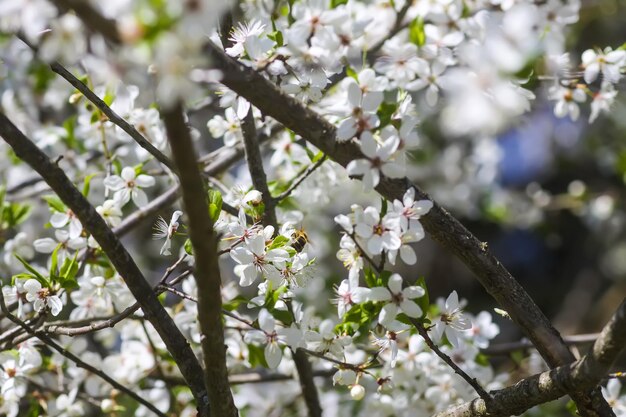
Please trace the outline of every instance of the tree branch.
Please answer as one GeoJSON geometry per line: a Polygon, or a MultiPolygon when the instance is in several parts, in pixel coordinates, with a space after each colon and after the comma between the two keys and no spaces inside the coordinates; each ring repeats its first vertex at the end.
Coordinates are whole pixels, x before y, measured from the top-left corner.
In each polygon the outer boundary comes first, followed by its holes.
{"type": "Polygon", "coordinates": [[[479,398],[437,414],[435,417],[492,417],[518,415],[536,405],[557,399],[565,394],[593,388],[607,375],[613,363],[626,346],[626,299],[620,306],[609,322],[604,328],[588,354],[576,362],[556,368],[520,381],[514,385],[501,390],[491,392],[493,399],[493,405],[489,405],[479,398]]]}
{"type": "Polygon", "coordinates": [[[228,381],[228,374],[226,366],[226,353],[223,327],[221,319],[221,282],[217,251],[218,244],[209,213],[205,185],[198,166],[196,155],[189,130],[184,120],[182,107],[178,105],[173,108],[162,112],[168,138],[179,177],[184,206],[188,221],[189,236],[193,247],[195,262],[194,276],[196,280],[198,291],[198,319],[202,335],[201,339],[205,368],[205,382],[208,390],[210,406],[213,414],[221,417],[238,416],[228,381]]]}
{"type": "Polygon", "coordinates": [[[52,70],[66,80],[79,91],[103,113],[111,122],[119,127],[125,132],[140,146],[152,155],[156,159],[171,170],[174,171],[175,167],[171,160],[158,149],[148,140],[133,126],[115,112],[86,85],[72,74],[58,62],[53,62],[50,66],[52,70]]]}
{"type": "Polygon", "coordinates": [[[118,272],[122,276],[131,292],[141,306],[147,318],[159,333],[180,369],[197,402],[199,414],[205,417],[208,413],[207,399],[202,374],[202,370],[189,344],[159,301],[141,272],[128,252],[102,218],[67,177],[62,169],[55,164],[20,131],[13,124],[4,114],[0,112],[0,134],[13,149],[16,155],[38,172],[61,199],[77,216],[86,230],[93,236],[118,272]]]}
{"type": "Polygon", "coordinates": [[[261,192],[264,205],[263,223],[274,227],[275,233],[278,233],[278,225],[275,210],[275,201],[272,197],[269,189],[258,142],[252,107],[250,107],[249,111],[241,122],[241,126],[243,137],[246,161],[249,169],[252,182],[255,189],[261,192]]]}

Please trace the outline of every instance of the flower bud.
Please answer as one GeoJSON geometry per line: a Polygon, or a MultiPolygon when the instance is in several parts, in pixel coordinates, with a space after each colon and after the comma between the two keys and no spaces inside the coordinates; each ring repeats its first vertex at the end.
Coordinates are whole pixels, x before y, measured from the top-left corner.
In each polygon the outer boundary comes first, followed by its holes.
{"type": "Polygon", "coordinates": [[[358,384],[354,385],[353,385],[351,389],[350,394],[353,399],[358,401],[364,398],[365,394],[365,389],[362,385],[358,384]]]}
{"type": "Polygon", "coordinates": [[[113,400],[107,398],[101,401],[101,408],[102,412],[106,413],[110,413],[114,411],[115,407],[115,404],[113,400]]]}

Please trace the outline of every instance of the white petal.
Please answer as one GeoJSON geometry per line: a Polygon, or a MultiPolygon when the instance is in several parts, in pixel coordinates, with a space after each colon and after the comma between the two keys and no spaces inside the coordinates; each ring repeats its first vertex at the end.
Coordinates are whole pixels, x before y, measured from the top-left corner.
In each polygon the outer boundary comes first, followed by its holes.
{"type": "Polygon", "coordinates": [[[377,156],[378,145],[374,139],[373,135],[369,132],[365,132],[360,136],[361,149],[364,155],[369,158],[373,158],[377,156]]]}
{"type": "Polygon", "coordinates": [[[57,228],[61,228],[65,226],[69,220],[69,216],[65,213],[56,212],[51,216],[50,220],[50,224],[54,227],[57,228]]]}
{"type": "Polygon", "coordinates": [[[272,342],[267,345],[264,352],[266,361],[270,369],[274,369],[280,364],[282,357],[282,352],[280,348],[276,342],[272,342]]]}
{"type": "Polygon", "coordinates": [[[356,287],[358,288],[354,288],[351,292],[351,298],[353,302],[358,304],[363,302],[367,299],[370,298],[371,290],[368,288],[360,287],[356,287]]]}
{"type": "Polygon", "coordinates": [[[121,178],[127,182],[132,181],[135,179],[136,175],[134,168],[130,167],[124,167],[121,173],[121,178]]]}
{"type": "Polygon", "coordinates": [[[361,90],[359,86],[354,79],[350,78],[348,82],[347,90],[348,96],[348,101],[352,107],[361,107],[361,94],[362,96],[361,90]]]}
{"type": "Polygon", "coordinates": [[[44,253],[52,253],[57,246],[58,242],[50,238],[41,238],[43,239],[38,239],[33,242],[34,247],[37,252],[44,253]]]}
{"type": "Polygon", "coordinates": [[[146,193],[140,189],[136,188],[134,188],[131,192],[131,196],[134,203],[140,208],[146,206],[148,203],[148,199],[146,193]]]}
{"type": "Polygon", "coordinates": [[[258,322],[259,320],[259,327],[264,331],[268,333],[272,333],[275,328],[275,319],[266,309],[262,309],[259,313],[258,322]]]}
{"type": "Polygon", "coordinates": [[[110,189],[114,191],[115,191],[119,190],[125,186],[125,181],[120,177],[116,175],[112,175],[107,177],[103,180],[104,185],[110,189]]]}
{"type": "Polygon", "coordinates": [[[34,279],[29,279],[24,283],[23,288],[30,294],[35,294],[38,292],[42,289],[42,285],[41,284],[38,280],[34,279]]]}
{"type": "Polygon", "coordinates": [[[367,299],[371,301],[388,301],[392,298],[391,294],[387,288],[381,287],[375,287],[370,289],[367,299]]]}
{"type": "Polygon", "coordinates": [[[383,165],[381,169],[384,175],[390,178],[401,178],[405,176],[406,172],[405,167],[401,164],[397,162],[390,162],[383,165]]]}
{"type": "Polygon", "coordinates": [[[370,170],[371,165],[369,161],[365,159],[357,159],[359,160],[354,160],[349,163],[346,168],[348,175],[352,176],[356,176],[363,175],[370,170]]]}
{"type": "Polygon", "coordinates": [[[240,278],[240,286],[245,287],[250,286],[256,279],[258,275],[258,271],[254,265],[246,265],[243,269],[240,278]]]}
{"type": "Polygon", "coordinates": [[[343,121],[339,126],[336,133],[338,141],[344,141],[350,139],[355,135],[357,130],[354,118],[348,118],[343,121]]]}
{"type": "Polygon", "coordinates": [[[377,110],[383,99],[383,93],[378,91],[374,92],[369,92],[365,94],[363,98],[362,109],[367,112],[374,112],[377,110]]]}
{"type": "Polygon", "coordinates": [[[63,305],[59,297],[57,296],[52,296],[48,297],[47,302],[48,306],[50,306],[51,310],[51,314],[56,317],[61,311],[63,307],[63,305]]]}
{"type": "Polygon", "coordinates": [[[391,303],[385,305],[382,309],[379,316],[379,323],[385,326],[389,324],[396,318],[398,312],[398,308],[395,304],[391,303]]]}
{"type": "Polygon", "coordinates": [[[236,114],[239,119],[242,120],[246,117],[250,108],[250,103],[245,99],[241,97],[238,97],[237,104],[236,114]]]}
{"type": "Polygon", "coordinates": [[[75,218],[70,222],[69,227],[69,236],[71,240],[80,236],[82,232],[82,225],[78,219],[76,218],[75,218]]]}
{"type": "Polygon", "coordinates": [[[412,247],[411,247],[407,245],[403,245],[400,249],[400,257],[405,264],[409,265],[413,265],[417,262],[417,258],[415,252],[412,247]]]}
{"type": "Polygon", "coordinates": [[[375,235],[372,235],[368,242],[367,247],[368,251],[373,254],[377,255],[381,253],[383,248],[383,240],[380,235],[373,234],[375,235]]]}
{"type": "Polygon", "coordinates": [[[398,294],[402,292],[402,286],[403,282],[402,278],[399,274],[395,273],[394,272],[389,279],[388,286],[392,293],[394,294],[398,294]]]}
{"type": "Polygon", "coordinates": [[[151,176],[147,175],[141,174],[134,181],[136,185],[143,188],[150,187],[155,185],[155,178],[151,176]]]}
{"type": "Polygon", "coordinates": [[[413,318],[417,318],[421,316],[422,315],[422,311],[421,309],[414,301],[405,299],[401,302],[400,307],[403,312],[408,316],[413,318]]]}
{"type": "Polygon", "coordinates": [[[445,303],[446,311],[449,312],[456,310],[459,306],[458,295],[456,291],[457,290],[453,290],[447,299],[445,303]]]}
{"type": "Polygon", "coordinates": [[[600,69],[600,67],[599,63],[595,62],[593,62],[586,67],[584,72],[584,76],[585,82],[590,83],[591,83],[596,80],[600,69]]]}

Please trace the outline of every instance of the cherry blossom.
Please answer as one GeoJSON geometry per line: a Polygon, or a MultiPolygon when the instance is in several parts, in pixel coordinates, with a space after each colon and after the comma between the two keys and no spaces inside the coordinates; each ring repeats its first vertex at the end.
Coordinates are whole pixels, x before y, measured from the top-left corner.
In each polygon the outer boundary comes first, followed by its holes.
{"type": "Polygon", "coordinates": [[[403,278],[398,274],[392,274],[386,287],[373,287],[367,298],[373,301],[387,302],[382,309],[379,316],[379,321],[382,325],[387,326],[393,322],[398,313],[403,313],[412,318],[419,318],[423,313],[421,309],[412,299],[421,297],[425,294],[425,290],[421,287],[417,286],[410,286],[403,288],[403,278]]]}
{"type": "Polygon", "coordinates": [[[459,302],[457,291],[453,291],[444,302],[442,298],[436,301],[440,311],[437,319],[431,331],[431,336],[434,341],[440,342],[444,334],[450,343],[455,347],[459,346],[463,331],[470,329],[472,326],[471,321],[464,315],[461,304],[459,302]]]}
{"type": "Polygon", "coordinates": [[[63,304],[60,298],[48,287],[43,287],[39,281],[35,279],[29,279],[24,284],[24,288],[26,291],[26,300],[33,303],[33,307],[35,311],[40,312],[44,311],[49,306],[50,311],[53,316],[57,316],[63,308],[63,304]]]}
{"type": "Polygon", "coordinates": [[[142,207],[148,204],[148,198],[145,192],[142,188],[152,187],[155,183],[155,179],[149,175],[141,174],[137,175],[135,170],[131,167],[126,167],[121,170],[121,175],[112,175],[105,178],[104,183],[107,188],[115,192],[114,199],[123,206],[127,204],[131,199],[138,207],[142,207]]]}

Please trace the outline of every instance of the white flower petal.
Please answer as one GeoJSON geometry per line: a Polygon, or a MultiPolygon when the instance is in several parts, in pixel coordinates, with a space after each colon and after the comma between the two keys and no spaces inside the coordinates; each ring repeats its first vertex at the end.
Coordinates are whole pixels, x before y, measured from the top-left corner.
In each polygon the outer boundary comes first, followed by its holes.
{"type": "Polygon", "coordinates": [[[413,318],[417,318],[421,316],[422,315],[422,311],[421,309],[414,301],[406,299],[402,301],[400,305],[400,309],[408,316],[413,318]]]}
{"type": "Polygon", "coordinates": [[[275,369],[280,364],[282,357],[282,352],[280,348],[276,342],[272,342],[267,345],[264,350],[265,356],[266,361],[270,369],[275,369]]]}
{"type": "Polygon", "coordinates": [[[368,296],[367,294],[367,299],[371,301],[388,301],[392,298],[391,294],[387,288],[381,287],[375,287],[370,289],[368,296]]]}
{"type": "Polygon", "coordinates": [[[379,323],[385,326],[389,324],[396,318],[398,311],[398,307],[394,303],[389,303],[384,306],[381,311],[379,315],[379,323]]]}

